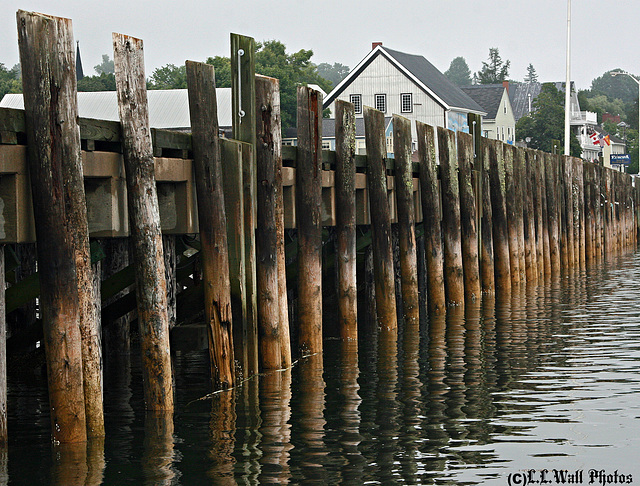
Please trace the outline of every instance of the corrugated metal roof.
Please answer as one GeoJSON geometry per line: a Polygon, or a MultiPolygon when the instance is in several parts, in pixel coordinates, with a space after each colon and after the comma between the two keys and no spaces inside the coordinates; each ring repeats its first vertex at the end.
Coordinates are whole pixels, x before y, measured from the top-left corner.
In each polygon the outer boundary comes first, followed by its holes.
{"type": "MultiPolygon", "coordinates": [[[[147,95],[149,107],[150,127],[154,128],[177,129],[190,129],[190,118],[188,100],[188,93],[186,89],[177,89],[175,90],[148,90],[147,95]]],[[[119,121],[116,91],[107,91],[103,92],[78,92],[78,109],[80,117],[102,120],[119,121]]],[[[231,88],[216,88],[219,127],[232,127],[232,117],[231,88]]],[[[7,94],[0,102],[0,107],[19,109],[24,109],[22,94],[7,94]]]]}

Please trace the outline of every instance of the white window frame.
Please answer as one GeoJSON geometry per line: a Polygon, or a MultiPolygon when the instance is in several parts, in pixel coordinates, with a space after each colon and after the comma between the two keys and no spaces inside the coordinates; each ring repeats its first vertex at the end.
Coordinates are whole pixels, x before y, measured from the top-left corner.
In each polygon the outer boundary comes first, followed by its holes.
{"type": "Polygon", "coordinates": [[[413,102],[412,93],[401,93],[400,98],[401,109],[401,113],[412,113],[413,111],[413,102]],[[405,108],[405,101],[407,101],[407,108],[405,108]]]}
{"type": "Polygon", "coordinates": [[[382,113],[386,113],[387,111],[387,98],[386,94],[375,94],[374,97],[374,105],[375,109],[382,112],[382,113]],[[384,108],[382,109],[379,108],[384,108]]]}
{"type": "Polygon", "coordinates": [[[356,114],[362,114],[362,95],[360,94],[351,94],[349,98],[350,102],[354,105],[355,113],[356,114]]]}

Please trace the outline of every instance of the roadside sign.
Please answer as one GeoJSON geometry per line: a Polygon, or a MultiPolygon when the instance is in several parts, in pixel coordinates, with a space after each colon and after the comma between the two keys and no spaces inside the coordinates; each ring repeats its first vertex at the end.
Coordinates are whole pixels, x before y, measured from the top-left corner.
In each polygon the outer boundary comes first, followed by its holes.
{"type": "Polygon", "coordinates": [[[610,162],[613,166],[613,164],[624,165],[630,165],[631,160],[629,154],[611,154],[610,157],[610,162]]]}

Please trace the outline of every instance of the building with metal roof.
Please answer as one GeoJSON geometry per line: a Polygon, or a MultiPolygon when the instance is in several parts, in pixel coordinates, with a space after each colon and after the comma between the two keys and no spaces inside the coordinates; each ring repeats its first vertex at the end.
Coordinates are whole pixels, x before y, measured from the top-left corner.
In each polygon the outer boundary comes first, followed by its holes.
{"type": "Polygon", "coordinates": [[[385,47],[380,43],[374,43],[371,51],[329,94],[324,102],[324,108],[329,108],[335,114],[335,100],[339,99],[351,102],[356,106],[356,118],[362,117],[362,106],[367,105],[377,109],[388,115],[397,114],[404,116],[412,121],[413,138],[416,140],[415,119],[433,126],[440,126],[469,133],[468,114],[485,115],[486,111],[421,55],[408,54],[385,47]]]}
{"type": "MultiPolygon", "coordinates": [[[[184,131],[190,131],[190,119],[187,89],[176,89],[174,90],[148,90],[147,95],[149,107],[150,128],[159,128],[184,131]]],[[[119,121],[117,95],[115,91],[106,91],[102,92],[78,92],[78,110],[79,117],[111,121],[119,121]]],[[[217,102],[218,122],[221,129],[230,128],[232,124],[231,88],[216,88],[217,102]]],[[[6,94],[0,102],[0,107],[19,109],[24,109],[23,94],[6,94]]]]}
{"type": "Polygon", "coordinates": [[[482,107],[487,112],[486,116],[482,118],[482,135],[487,138],[498,140],[511,144],[515,143],[515,126],[516,122],[509,96],[509,82],[506,81],[502,84],[473,85],[461,87],[462,91],[468,95],[482,107]]]}

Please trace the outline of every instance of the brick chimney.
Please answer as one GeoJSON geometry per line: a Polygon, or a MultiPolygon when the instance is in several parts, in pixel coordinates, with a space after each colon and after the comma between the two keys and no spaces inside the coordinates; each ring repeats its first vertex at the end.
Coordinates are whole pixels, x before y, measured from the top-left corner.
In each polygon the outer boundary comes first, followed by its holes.
{"type": "Polygon", "coordinates": [[[377,46],[381,46],[384,44],[381,42],[372,42],[372,50],[374,50],[377,46]]]}
{"type": "Polygon", "coordinates": [[[509,93],[509,82],[510,81],[506,80],[502,82],[503,87],[507,90],[507,93],[509,93]]]}

